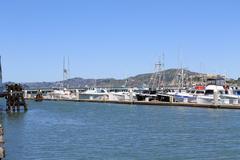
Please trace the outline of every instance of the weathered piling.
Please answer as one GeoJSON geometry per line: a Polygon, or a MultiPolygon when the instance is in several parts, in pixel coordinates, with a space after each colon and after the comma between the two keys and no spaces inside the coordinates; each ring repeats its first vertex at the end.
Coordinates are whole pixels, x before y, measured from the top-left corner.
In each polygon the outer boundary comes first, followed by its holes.
{"type": "Polygon", "coordinates": [[[5,157],[5,149],[2,147],[0,147],[0,160],[4,159],[5,157]]]}
{"type": "Polygon", "coordinates": [[[13,111],[14,112],[15,110],[20,111],[20,107],[23,106],[25,111],[26,109],[27,111],[27,105],[25,101],[24,96],[23,87],[19,84],[13,84],[5,86],[7,87],[7,92],[5,93],[6,103],[7,109],[5,110],[9,111],[13,111]]]}
{"type": "Polygon", "coordinates": [[[3,160],[1,159],[5,158],[5,150],[3,144],[4,146],[4,141],[3,134],[4,136],[3,129],[3,128],[1,124],[0,125],[0,160],[3,160]]]}

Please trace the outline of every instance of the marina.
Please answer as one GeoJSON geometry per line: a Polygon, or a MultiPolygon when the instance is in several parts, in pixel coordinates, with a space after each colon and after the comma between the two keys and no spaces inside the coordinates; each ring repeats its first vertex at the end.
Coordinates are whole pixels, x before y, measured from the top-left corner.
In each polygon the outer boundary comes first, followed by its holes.
{"type": "MultiPolygon", "coordinates": [[[[155,64],[155,72],[148,74],[149,79],[147,78],[141,80],[148,80],[148,84],[141,83],[140,85],[146,87],[140,87],[129,83],[130,78],[125,80],[124,85],[116,87],[104,87],[104,85],[97,85],[97,80],[93,79],[94,82],[90,86],[78,88],[70,88],[71,83],[70,84],[66,83],[69,79],[71,81],[70,75],[69,58],[68,59],[68,63],[66,66],[66,61],[64,56],[63,63],[63,80],[57,83],[58,87],[52,88],[38,88],[27,90],[20,87],[22,92],[21,98],[22,100],[27,99],[34,100],[40,102],[44,100],[63,101],[89,102],[106,103],[132,104],[136,104],[179,106],[210,108],[239,109],[240,107],[240,100],[239,87],[237,83],[231,83],[226,76],[218,74],[212,74],[194,73],[183,69],[183,67],[176,69],[165,69],[164,58],[164,54],[157,64],[155,64]]],[[[8,93],[12,94],[14,87],[8,87],[8,93]]],[[[7,103],[8,109],[12,110],[8,99],[7,103]]],[[[17,108],[19,109],[19,104],[16,104],[17,108]]],[[[26,109],[26,105],[24,103],[24,109],[26,109]]],[[[81,83],[76,85],[81,86],[81,83]]],[[[15,110],[14,105],[13,110],[15,110]]]]}
{"type": "Polygon", "coordinates": [[[239,160],[240,128],[240,73],[239,69],[240,49],[240,20],[239,0],[210,1],[206,0],[196,1],[122,0],[118,1],[108,0],[104,1],[94,0],[89,1],[47,0],[35,1],[23,0],[21,1],[2,1],[0,7],[0,120],[0,160],[239,160]]]}
{"type": "Polygon", "coordinates": [[[238,94],[238,87],[229,87],[223,78],[211,78],[207,80],[206,85],[197,86],[187,89],[188,88],[179,89],[175,88],[167,89],[155,90],[148,88],[143,89],[139,88],[107,88],[69,89],[65,88],[56,90],[46,89],[48,90],[24,90],[24,98],[26,99],[39,100],[35,98],[40,94],[41,96],[41,100],[66,101],[87,102],[108,103],[131,104],[156,105],[181,106],[194,107],[226,109],[240,109],[240,97],[238,94]]]}
{"type": "MultiPolygon", "coordinates": [[[[3,126],[0,124],[0,159],[8,158],[13,160],[17,157],[21,159],[32,159],[36,157],[43,159],[78,159],[80,157],[86,159],[111,159],[116,156],[121,159],[134,159],[140,156],[147,155],[144,159],[148,158],[155,159],[160,156],[166,158],[179,159],[190,158],[185,154],[186,150],[177,150],[175,153],[172,147],[188,145],[199,143],[196,139],[189,139],[195,136],[190,127],[187,127],[179,133],[174,130],[174,136],[165,132],[161,125],[165,121],[171,121],[174,117],[166,117],[163,119],[153,116],[157,114],[164,117],[162,111],[167,110],[169,112],[173,111],[177,114],[182,114],[177,111],[203,112],[205,113],[210,110],[216,114],[229,110],[236,111],[240,109],[240,98],[238,86],[229,84],[224,77],[217,75],[208,76],[203,80],[193,85],[193,82],[186,78],[183,69],[177,69],[171,83],[166,83],[164,71],[161,63],[156,63],[156,72],[152,74],[148,85],[143,88],[137,87],[127,87],[128,79],[122,87],[97,87],[97,80],[92,87],[72,88],[63,83],[69,79],[68,71],[64,66],[63,71],[63,80],[58,88],[48,88],[24,89],[23,85],[14,83],[8,84],[1,91],[2,102],[2,112],[5,105],[7,113],[2,113],[2,119],[3,126]],[[31,134],[39,137],[39,134],[45,134],[46,141],[39,141],[34,137],[30,137],[32,141],[27,145],[24,143],[29,143],[25,136],[31,134]],[[18,127],[23,127],[18,122],[24,121],[28,126],[24,128],[19,137],[12,137],[15,129],[20,131],[18,127]],[[158,119],[153,128],[153,125],[149,130],[145,130],[152,124],[146,123],[144,126],[142,119],[136,118],[141,116],[145,117],[143,120],[152,121],[156,121],[152,117],[158,119]],[[100,123],[95,122],[93,128],[88,124],[81,126],[88,121],[98,118],[102,118],[100,123]],[[34,149],[25,148],[19,151],[14,145],[16,141],[20,145],[33,148],[34,149]],[[166,144],[174,155],[170,157],[164,153],[170,150],[164,151],[166,144]],[[133,123],[121,124],[116,128],[115,124],[125,119],[133,123]],[[183,138],[186,133],[190,136],[185,137],[187,144],[175,138],[179,136],[183,138]],[[174,138],[174,141],[169,141],[160,138],[164,135],[166,139],[174,138]],[[103,119],[102,114],[111,119],[109,122],[103,119]],[[16,124],[14,129],[10,126],[12,119],[16,124]],[[85,142],[90,148],[82,151],[85,142]],[[94,129],[99,127],[99,126],[104,126],[103,131],[94,129]],[[115,121],[112,115],[122,117],[115,121]],[[143,137],[139,131],[139,126],[144,127],[140,129],[144,134],[143,137]],[[83,116],[85,109],[90,116],[83,116]],[[79,134],[83,134],[83,138],[75,133],[79,129],[79,134]],[[155,156],[160,147],[163,151],[155,156]],[[69,149],[75,153],[73,154],[64,151],[69,149]],[[56,137],[50,132],[58,132],[56,137]],[[33,129],[36,124],[38,133],[33,129]],[[72,139],[63,135],[72,135],[72,139]],[[142,140],[147,140],[141,147],[142,140]],[[140,144],[137,146],[134,145],[136,141],[140,144]],[[125,128],[125,125],[129,125],[131,128],[125,128]],[[63,148],[58,148],[60,142],[63,148]],[[54,158],[51,156],[51,152],[55,154],[54,158]],[[132,134],[131,139],[126,138],[132,134]],[[108,122],[113,124],[103,125],[108,122]],[[102,146],[92,147],[97,144],[102,146]],[[21,105],[24,109],[21,113],[21,105]],[[130,142],[126,144],[122,144],[126,141],[130,142]],[[86,135],[91,133],[90,138],[86,135]],[[142,137],[136,140],[135,137],[142,137]],[[42,117],[38,117],[39,112],[42,117]],[[117,136],[122,133],[122,137],[117,136]],[[106,138],[106,136],[111,137],[111,139],[106,138]],[[126,110],[122,113],[121,109],[126,110]],[[55,149],[49,149],[50,146],[55,149]],[[97,135],[92,132],[96,131],[97,135]],[[116,146],[115,141],[117,141],[117,148],[116,146]],[[18,121],[14,121],[15,117],[18,121]],[[127,131],[127,135],[123,134],[127,131]],[[114,147],[117,151],[113,151],[114,147]]],[[[189,156],[195,159],[207,155],[201,154],[189,156]]],[[[170,128],[170,130],[177,125],[175,120],[170,128]]],[[[181,125],[183,126],[191,122],[184,121],[181,125]]],[[[191,113],[191,119],[197,116],[191,113]]],[[[203,122],[199,118],[195,123],[203,122]]],[[[207,140],[203,134],[203,141],[207,140]]],[[[209,121],[214,121],[209,116],[209,121]]],[[[230,158],[232,155],[224,155],[230,158]]],[[[218,156],[224,156],[219,153],[218,156]]],[[[184,114],[180,116],[188,116],[184,114]]],[[[222,136],[226,136],[225,132],[222,136]]],[[[209,150],[214,148],[206,148],[209,150]]],[[[201,150],[204,152],[205,148],[201,150]]]]}

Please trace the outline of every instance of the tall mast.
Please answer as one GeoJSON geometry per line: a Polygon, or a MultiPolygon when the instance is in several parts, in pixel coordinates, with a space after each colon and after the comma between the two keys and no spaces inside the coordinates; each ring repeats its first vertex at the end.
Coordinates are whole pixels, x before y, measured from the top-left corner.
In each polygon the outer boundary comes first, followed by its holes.
{"type": "Polygon", "coordinates": [[[65,55],[63,58],[63,82],[65,79],[65,55]]]}
{"type": "Polygon", "coordinates": [[[184,74],[183,65],[181,68],[181,87],[183,90],[184,84],[184,74]]]}
{"type": "Polygon", "coordinates": [[[66,64],[65,57],[64,55],[63,62],[63,81],[62,86],[64,89],[64,80],[65,82],[68,78],[68,69],[66,68],[66,64]]]}
{"type": "Polygon", "coordinates": [[[67,73],[68,71],[68,75],[67,79],[71,78],[70,77],[70,64],[69,55],[68,57],[68,66],[67,71],[68,69],[67,73]]]}
{"type": "Polygon", "coordinates": [[[165,85],[163,84],[164,78],[163,80],[164,76],[162,74],[162,70],[164,66],[161,62],[161,58],[160,57],[158,63],[155,64],[155,73],[153,73],[149,82],[149,86],[148,84],[149,88],[150,88],[154,90],[158,90],[165,85]]]}
{"type": "Polygon", "coordinates": [[[156,89],[159,90],[161,86],[161,79],[162,81],[161,71],[162,67],[161,60],[160,58],[159,61],[156,65],[156,78],[157,76],[156,80],[157,78],[156,85],[156,89]]]}
{"type": "Polygon", "coordinates": [[[63,65],[63,81],[67,80],[68,78],[68,68],[67,70],[65,62],[65,58],[64,56],[63,65]]]}
{"type": "Polygon", "coordinates": [[[166,86],[165,81],[165,54],[163,51],[162,58],[162,88],[164,89],[166,87],[165,84],[166,86]]]}
{"type": "Polygon", "coordinates": [[[3,92],[3,88],[2,77],[2,68],[1,59],[1,55],[0,57],[0,92],[3,92]]]}

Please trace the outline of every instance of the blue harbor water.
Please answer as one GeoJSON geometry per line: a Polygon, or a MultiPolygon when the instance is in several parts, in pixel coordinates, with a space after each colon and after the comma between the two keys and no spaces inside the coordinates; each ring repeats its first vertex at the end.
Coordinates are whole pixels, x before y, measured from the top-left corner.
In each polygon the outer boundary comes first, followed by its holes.
{"type": "Polygon", "coordinates": [[[29,104],[29,110],[25,113],[1,113],[3,123],[5,131],[4,139],[5,137],[6,160],[18,160],[22,159],[27,160],[39,159],[44,160],[91,160],[95,159],[100,160],[182,160],[192,159],[199,160],[210,159],[208,160],[218,159],[240,159],[240,110],[220,110],[210,109],[175,107],[141,106],[133,105],[107,104],[64,102],[43,102],[39,103],[31,101],[29,104]]]}

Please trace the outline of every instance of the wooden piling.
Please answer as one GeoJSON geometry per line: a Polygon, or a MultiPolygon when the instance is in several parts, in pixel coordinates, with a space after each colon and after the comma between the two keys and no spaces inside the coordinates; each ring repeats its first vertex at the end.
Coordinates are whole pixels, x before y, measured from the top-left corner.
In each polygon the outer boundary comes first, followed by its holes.
{"type": "Polygon", "coordinates": [[[20,111],[20,107],[23,106],[25,111],[26,109],[27,111],[27,105],[24,98],[24,94],[23,87],[19,84],[13,84],[5,86],[7,87],[7,92],[5,93],[6,103],[7,109],[5,110],[14,112],[17,111],[15,110],[20,111]]]}
{"type": "Polygon", "coordinates": [[[3,139],[4,131],[1,123],[0,125],[0,160],[4,159],[5,157],[5,150],[3,144],[4,146],[4,137],[3,139]]]}
{"type": "Polygon", "coordinates": [[[0,135],[4,135],[4,131],[3,128],[0,128],[0,135]]]}
{"type": "Polygon", "coordinates": [[[5,157],[5,149],[2,147],[0,147],[0,160],[4,159],[5,157]]]}
{"type": "Polygon", "coordinates": [[[3,135],[0,135],[0,145],[4,144],[4,142],[3,135]]]}

